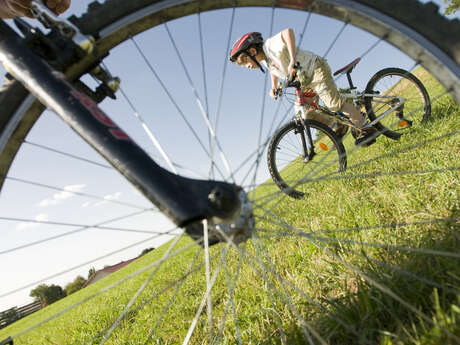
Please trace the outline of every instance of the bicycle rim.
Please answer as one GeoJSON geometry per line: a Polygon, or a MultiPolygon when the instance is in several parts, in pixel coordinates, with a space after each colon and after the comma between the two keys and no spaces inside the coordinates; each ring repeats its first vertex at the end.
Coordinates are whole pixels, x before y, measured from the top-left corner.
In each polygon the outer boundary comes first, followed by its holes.
{"type": "Polygon", "coordinates": [[[308,194],[308,184],[303,179],[309,171],[313,172],[317,170],[329,175],[338,172],[344,171],[346,167],[346,155],[344,147],[330,130],[326,127],[314,121],[307,121],[308,128],[313,142],[313,151],[308,141],[308,136],[301,125],[299,126],[292,122],[283,127],[275,134],[270,143],[268,150],[268,157],[270,172],[273,179],[283,192],[295,198],[300,198],[308,194]]]}
{"type": "MultiPolygon", "coordinates": [[[[237,179],[249,193],[254,206],[257,224],[253,239],[239,247],[224,243],[212,247],[209,251],[180,236],[137,261],[129,276],[121,272],[56,303],[0,332],[14,337],[15,343],[38,343],[43,341],[80,344],[123,343],[310,343],[378,343],[392,338],[409,343],[413,337],[429,337],[432,332],[440,334],[437,341],[458,341],[456,322],[436,322],[453,316],[458,291],[458,258],[456,240],[458,213],[454,206],[459,198],[451,195],[452,186],[458,185],[457,171],[452,159],[439,163],[436,157],[428,161],[416,159],[410,168],[400,164],[426,147],[436,150],[439,145],[450,148],[445,154],[450,157],[458,151],[458,128],[443,129],[426,136],[423,127],[413,141],[405,141],[392,147],[385,143],[380,152],[356,151],[349,138],[344,138],[350,160],[346,174],[330,174],[327,165],[305,171],[301,178],[312,197],[295,203],[284,196],[268,177],[264,180],[257,177],[265,165],[261,157],[265,146],[281,119],[275,116],[265,120],[260,140],[252,140],[252,150],[237,160],[229,159],[234,168],[229,175],[220,157],[219,145],[225,148],[238,145],[244,131],[232,126],[232,115],[230,121],[216,124],[217,132],[231,133],[229,141],[212,142],[204,128],[197,134],[212,157],[219,157],[220,162],[215,162],[202,152],[196,162],[206,162],[206,168],[186,170],[174,160],[162,164],[183,174],[199,174],[210,169],[212,173],[203,177],[237,179]],[[434,182],[439,190],[422,195],[420,187],[434,182]],[[380,191],[387,187],[395,191],[391,198],[380,191]]],[[[79,21],[87,32],[99,32],[101,54],[126,40],[139,57],[133,64],[144,62],[150,40],[140,37],[129,37],[165,20],[214,8],[214,2],[189,3],[185,2],[159,2],[152,5],[141,1],[127,6],[131,10],[103,27],[96,21],[97,15],[88,15],[79,21]]],[[[88,241],[106,242],[107,231],[143,232],[147,238],[136,238],[142,247],[149,245],[148,238],[165,236],[165,231],[156,233],[150,226],[131,229],[128,217],[119,224],[103,217],[84,216],[82,211],[67,237],[88,230],[94,234],[88,241]]],[[[101,189],[98,199],[87,199],[88,207],[100,202],[120,208],[120,216],[151,211],[141,198],[124,200],[137,207],[129,212],[118,203],[117,192],[101,189]]],[[[86,190],[71,173],[72,185],[41,201],[51,205],[86,190]]],[[[31,188],[41,188],[29,180],[13,175],[19,168],[11,172],[4,187],[24,183],[31,188]]],[[[180,113],[183,108],[176,99],[171,105],[155,104],[161,114],[180,113]]],[[[124,105],[126,112],[140,115],[148,113],[144,108],[129,107],[133,92],[122,90],[129,98],[124,105]]],[[[50,246],[56,246],[61,232],[47,229],[37,243],[53,237],[50,246]]],[[[184,22],[170,22],[159,34],[168,36],[168,29],[173,35],[184,22]]],[[[106,64],[116,73],[126,67],[115,60],[106,59],[106,64]]],[[[8,215],[13,224],[27,223],[19,209],[16,214],[8,215]]],[[[440,108],[448,98],[443,89],[433,99],[440,108]]],[[[45,149],[46,145],[32,140],[32,135],[23,146],[45,149]]],[[[93,5],[91,12],[116,16],[104,7],[93,5]]],[[[196,28],[202,17],[196,15],[183,20],[196,28]]],[[[146,98],[165,93],[164,89],[151,87],[146,98]]],[[[37,217],[31,224],[52,227],[45,218],[37,217]]],[[[196,136],[174,126],[171,130],[179,136],[196,136]]],[[[110,174],[104,181],[111,187],[120,182],[110,174]]],[[[318,14],[328,6],[342,2],[325,2],[318,5],[318,14]]],[[[231,8],[224,13],[229,27],[233,13],[231,8]]],[[[87,156],[93,163],[102,164],[88,149],[87,156]]],[[[34,244],[19,240],[11,249],[34,244]]],[[[26,282],[32,283],[51,282],[53,277],[26,282]]],[[[166,128],[154,125],[155,133],[167,132],[166,128]]],[[[176,237],[181,230],[174,228],[170,233],[176,237]]],[[[108,250],[98,255],[99,259],[110,254],[108,250]]],[[[342,18],[334,9],[329,15],[342,18]]],[[[214,109],[221,107],[220,101],[214,101],[214,109]]],[[[130,83],[142,83],[139,76],[130,83]]],[[[10,251],[16,257],[22,249],[10,251]]],[[[325,51],[338,40],[333,38],[325,51]]],[[[206,102],[204,95],[201,99],[204,110],[206,102]]],[[[119,117],[116,122],[124,122],[127,118],[119,117]]],[[[60,231],[65,222],[57,222],[60,231]]],[[[228,37],[237,35],[229,29],[228,37]]],[[[156,65],[155,73],[164,70],[156,65]]],[[[145,222],[158,221],[147,217],[145,222]]],[[[287,7],[304,6],[296,3],[287,7]]],[[[169,86],[178,87],[174,80],[169,86]]],[[[108,113],[114,110],[107,104],[108,113]]],[[[222,57],[228,52],[223,48],[222,57]]]]}
{"type": "MultiPolygon", "coordinates": [[[[366,88],[366,92],[381,95],[381,97],[377,96],[372,99],[370,98],[366,99],[366,109],[369,115],[371,121],[383,116],[383,118],[375,126],[385,135],[390,137],[395,137],[414,126],[420,125],[429,118],[431,111],[430,99],[427,91],[421,82],[414,76],[401,70],[395,69],[388,69],[377,73],[370,81],[366,88]],[[385,115],[387,111],[389,115],[385,115]]],[[[418,71],[423,76],[424,71],[418,71]]]]}

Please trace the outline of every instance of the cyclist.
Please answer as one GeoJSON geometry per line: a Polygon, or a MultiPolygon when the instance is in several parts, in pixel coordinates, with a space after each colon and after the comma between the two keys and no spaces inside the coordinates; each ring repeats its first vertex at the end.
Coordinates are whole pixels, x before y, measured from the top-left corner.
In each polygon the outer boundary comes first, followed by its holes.
{"type": "MultiPolygon", "coordinates": [[[[30,6],[31,0],[0,0],[0,18],[5,19],[25,16],[32,17],[30,6]]],[[[61,14],[69,8],[71,0],[44,0],[44,4],[57,15],[61,14]]]]}
{"type": "MultiPolygon", "coordinates": [[[[362,128],[366,123],[365,119],[357,108],[352,104],[345,102],[338,91],[332,77],[330,68],[326,60],[308,51],[300,50],[296,51],[295,36],[293,30],[289,28],[264,41],[262,35],[257,32],[251,32],[244,35],[235,42],[229,55],[230,60],[240,66],[252,69],[259,69],[265,73],[262,64],[270,71],[272,88],[269,93],[271,97],[275,99],[275,92],[278,85],[278,78],[285,79],[295,73],[295,67],[298,61],[301,67],[297,73],[302,89],[311,89],[318,94],[325,105],[332,111],[342,111],[348,115],[357,128],[362,128]]],[[[377,132],[372,126],[358,131],[355,144],[359,145],[365,142],[367,146],[374,142],[377,132]]]]}

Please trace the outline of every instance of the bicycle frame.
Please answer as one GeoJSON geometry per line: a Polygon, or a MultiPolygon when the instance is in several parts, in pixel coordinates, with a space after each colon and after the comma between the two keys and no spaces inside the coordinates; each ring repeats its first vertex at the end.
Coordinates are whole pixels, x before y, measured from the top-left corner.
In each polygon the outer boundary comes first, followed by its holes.
{"type": "Polygon", "coordinates": [[[5,22],[0,20],[0,61],[11,74],[45,105],[52,110],[131,182],[134,186],[178,226],[183,227],[207,219],[217,222],[228,222],[238,217],[241,208],[240,193],[241,189],[235,185],[223,182],[195,180],[176,175],[162,168],[101,110],[91,98],[73,88],[65,79],[64,75],[48,66],[43,60],[30,51],[23,41],[5,22]]]}
{"type": "MultiPolygon", "coordinates": [[[[350,91],[352,93],[342,93],[342,96],[346,99],[352,99],[356,105],[357,100],[362,100],[366,97],[372,97],[374,103],[389,104],[378,99],[395,99],[395,96],[388,96],[379,95],[366,93],[360,93],[355,89],[350,91]]],[[[377,123],[384,118],[394,111],[403,106],[406,100],[405,98],[396,95],[398,102],[376,118],[376,119],[366,125],[368,126],[372,126],[377,123]]],[[[324,107],[320,108],[324,111],[324,107]]]]}
{"type": "MultiPolygon", "coordinates": [[[[312,98],[317,96],[317,94],[313,92],[301,92],[300,84],[299,80],[292,80],[286,81],[278,91],[280,96],[284,93],[286,88],[291,87],[295,88],[296,97],[299,103],[297,104],[301,107],[303,114],[302,114],[305,119],[305,106],[309,106],[319,110],[345,125],[357,129],[347,116],[340,111],[334,112],[323,106],[321,106],[315,102],[306,101],[306,99],[312,98]]],[[[350,88],[350,93],[340,93],[346,99],[352,99],[354,104],[357,105],[358,101],[364,102],[363,101],[365,97],[372,97],[375,103],[389,104],[378,99],[385,99],[385,98],[394,100],[397,99],[397,102],[371,122],[366,124],[364,128],[373,126],[374,125],[383,119],[394,111],[397,111],[403,107],[405,102],[405,98],[398,96],[387,96],[370,93],[358,92],[352,81],[351,74],[353,67],[346,72],[347,78],[350,88]]],[[[398,115],[401,119],[403,117],[398,115]]]]}

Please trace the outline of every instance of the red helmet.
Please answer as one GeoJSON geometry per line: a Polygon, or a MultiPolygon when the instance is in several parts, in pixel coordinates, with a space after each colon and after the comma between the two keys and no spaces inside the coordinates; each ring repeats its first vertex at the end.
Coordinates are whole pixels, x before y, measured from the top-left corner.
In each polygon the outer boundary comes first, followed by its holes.
{"type": "Polygon", "coordinates": [[[235,42],[229,55],[229,57],[230,61],[235,62],[236,58],[242,53],[248,51],[248,49],[255,45],[263,43],[263,39],[261,33],[257,32],[251,32],[246,34],[241,37],[236,41],[235,42]]]}

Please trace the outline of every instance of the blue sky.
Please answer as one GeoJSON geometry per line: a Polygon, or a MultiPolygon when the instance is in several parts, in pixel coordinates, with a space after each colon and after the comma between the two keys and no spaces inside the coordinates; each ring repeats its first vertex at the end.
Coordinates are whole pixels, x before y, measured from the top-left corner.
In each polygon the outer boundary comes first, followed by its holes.
{"type": "MultiPolygon", "coordinates": [[[[31,185],[11,179],[6,182],[0,200],[0,216],[35,220],[43,223],[0,221],[2,236],[0,252],[76,229],[80,226],[46,225],[44,221],[62,222],[80,225],[95,225],[152,206],[114,170],[95,166],[60,155],[50,153],[31,145],[24,144],[9,173],[9,177],[60,187],[61,191],[31,185]],[[100,196],[102,201],[71,193],[77,192],[100,196]],[[110,202],[117,201],[135,204],[139,209],[110,202]]],[[[178,111],[134,47],[133,42],[128,41],[115,50],[105,61],[110,70],[122,79],[122,87],[172,160],[208,176],[209,160],[184,123],[178,111]]],[[[0,295],[148,238],[154,235],[104,230],[90,228],[76,234],[5,254],[0,254],[0,266],[5,279],[0,289],[0,295]]],[[[222,146],[232,167],[236,167],[257,147],[260,118],[263,109],[266,116],[263,138],[267,137],[269,124],[278,104],[263,94],[265,78],[260,72],[246,70],[228,63],[218,131],[222,146]]],[[[139,35],[136,41],[174,98],[177,105],[192,123],[198,134],[207,143],[207,132],[194,96],[164,25],[139,35]]],[[[204,35],[206,84],[210,116],[213,121],[216,116],[226,51],[231,10],[201,14],[204,35]]],[[[28,137],[29,142],[49,146],[102,163],[102,159],[51,112],[45,112],[28,137]]],[[[179,49],[204,104],[205,98],[197,15],[170,22],[168,27],[179,49]]],[[[367,80],[380,69],[391,66],[411,69],[413,61],[384,42],[364,58],[352,74],[358,87],[364,88],[367,80]]],[[[342,67],[360,55],[376,42],[376,38],[358,29],[348,26],[327,57],[333,71],[342,67]]],[[[104,102],[103,109],[147,151],[159,155],[138,121],[134,121],[133,110],[120,94],[118,102],[104,102]]],[[[323,55],[342,27],[343,23],[314,14],[301,47],[323,55]]],[[[144,248],[157,246],[168,238],[160,237],[46,281],[64,286],[79,274],[85,276],[92,265],[98,269],[137,256],[144,248]]],[[[270,35],[271,9],[238,9],[236,15],[232,41],[248,31],[261,31],[266,38],[270,35]]],[[[173,228],[172,224],[158,213],[148,211],[142,214],[107,224],[106,226],[147,231],[164,231],[173,228]]],[[[289,26],[299,35],[305,22],[305,13],[276,9],[273,34],[289,26]]],[[[29,302],[30,287],[17,293],[0,299],[0,310],[29,302]]],[[[79,14],[85,11],[88,1],[73,1],[68,14],[79,14]]],[[[264,153],[258,175],[259,182],[268,178],[264,153]]],[[[287,104],[281,104],[281,114],[287,110],[287,104]]],[[[338,84],[344,86],[343,78],[338,84]]]]}

